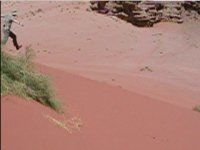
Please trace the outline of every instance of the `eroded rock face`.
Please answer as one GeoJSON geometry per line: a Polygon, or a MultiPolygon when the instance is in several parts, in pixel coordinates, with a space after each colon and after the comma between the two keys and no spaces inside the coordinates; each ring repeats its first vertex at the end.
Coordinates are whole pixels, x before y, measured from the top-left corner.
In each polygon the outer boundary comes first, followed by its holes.
{"type": "Polygon", "coordinates": [[[179,23],[183,23],[182,11],[185,10],[191,9],[196,11],[200,14],[200,2],[181,2],[153,1],[102,1],[93,1],[92,3],[91,1],[91,6],[92,10],[96,10],[101,13],[106,14],[113,15],[118,17],[137,26],[146,27],[151,27],[156,23],[163,21],[179,23]]]}
{"type": "Polygon", "coordinates": [[[199,15],[200,13],[200,1],[195,2],[193,1],[185,1],[183,4],[184,8],[187,10],[193,10],[197,12],[199,15]]]}

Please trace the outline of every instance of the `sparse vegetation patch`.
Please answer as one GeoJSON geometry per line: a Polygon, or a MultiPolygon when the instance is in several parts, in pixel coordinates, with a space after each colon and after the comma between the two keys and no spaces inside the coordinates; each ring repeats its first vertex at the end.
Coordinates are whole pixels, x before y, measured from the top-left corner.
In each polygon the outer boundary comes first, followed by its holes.
{"type": "Polygon", "coordinates": [[[61,106],[59,102],[56,99],[54,95],[50,85],[47,77],[44,75],[40,73],[33,70],[33,67],[30,61],[34,55],[33,56],[33,51],[30,46],[28,46],[24,55],[22,56],[11,56],[7,54],[1,50],[1,93],[4,94],[10,93],[26,98],[30,98],[35,100],[56,110],[59,111],[61,110],[61,106]]]}

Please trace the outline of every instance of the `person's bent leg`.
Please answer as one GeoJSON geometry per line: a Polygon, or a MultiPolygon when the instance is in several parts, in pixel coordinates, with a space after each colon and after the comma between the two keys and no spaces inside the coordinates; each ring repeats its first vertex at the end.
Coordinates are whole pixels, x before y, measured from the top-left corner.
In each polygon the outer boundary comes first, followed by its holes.
{"type": "Polygon", "coordinates": [[[10,30],[9,36],[12,38],[14,46],[15,46],[17,50],[20,48],[22,47],[20,46],[19,46],[17,42],[17,38],[15,34],[11,31],[10,30]]]}

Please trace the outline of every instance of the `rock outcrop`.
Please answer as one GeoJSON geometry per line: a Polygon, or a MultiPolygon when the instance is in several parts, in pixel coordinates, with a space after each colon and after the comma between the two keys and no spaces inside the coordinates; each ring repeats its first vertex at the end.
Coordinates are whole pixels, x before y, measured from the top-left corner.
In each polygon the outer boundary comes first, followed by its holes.
{"type": "Polygon", "coordinates": [[[197,12],[199,15],[200,13],[200,1],[185,1],[183,4],[184,8],[187,10],[193,10],[197,12]]]}
{"type": "Polygon", "coordinates": [[[162,1],[94,1],[92,2],[91,3],[91,9],[94,10],[98,11],[100,13],[117,16],[118,17],[137,26],[144,27],[151,27],[156,23],[163,21],[179,23],[183,23],[182,11],[184,10],[191,9],[196,11],[200,14],[200,2],[176,2],[170,1],[172,2],[162,1]]]}

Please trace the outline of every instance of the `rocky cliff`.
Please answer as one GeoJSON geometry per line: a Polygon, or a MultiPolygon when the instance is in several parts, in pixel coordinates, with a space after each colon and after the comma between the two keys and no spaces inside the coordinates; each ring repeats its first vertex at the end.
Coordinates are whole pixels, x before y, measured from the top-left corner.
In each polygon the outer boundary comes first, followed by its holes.
{"type": "Polygon", "coordinates": [[[164,1],[91,1],[91,9],[100,13],[117,16],[118,17],[131,23],[134,25],[144,27],[151,27],[156,23],[163,21],[179,23],[183,23],[184,21],[184,17],[187,16],[195,16],[197,20],[198,19],[200,18],[200,2],[190,1],[180,2],[176,2],[170,1],[172,2],[164,1]]]}

